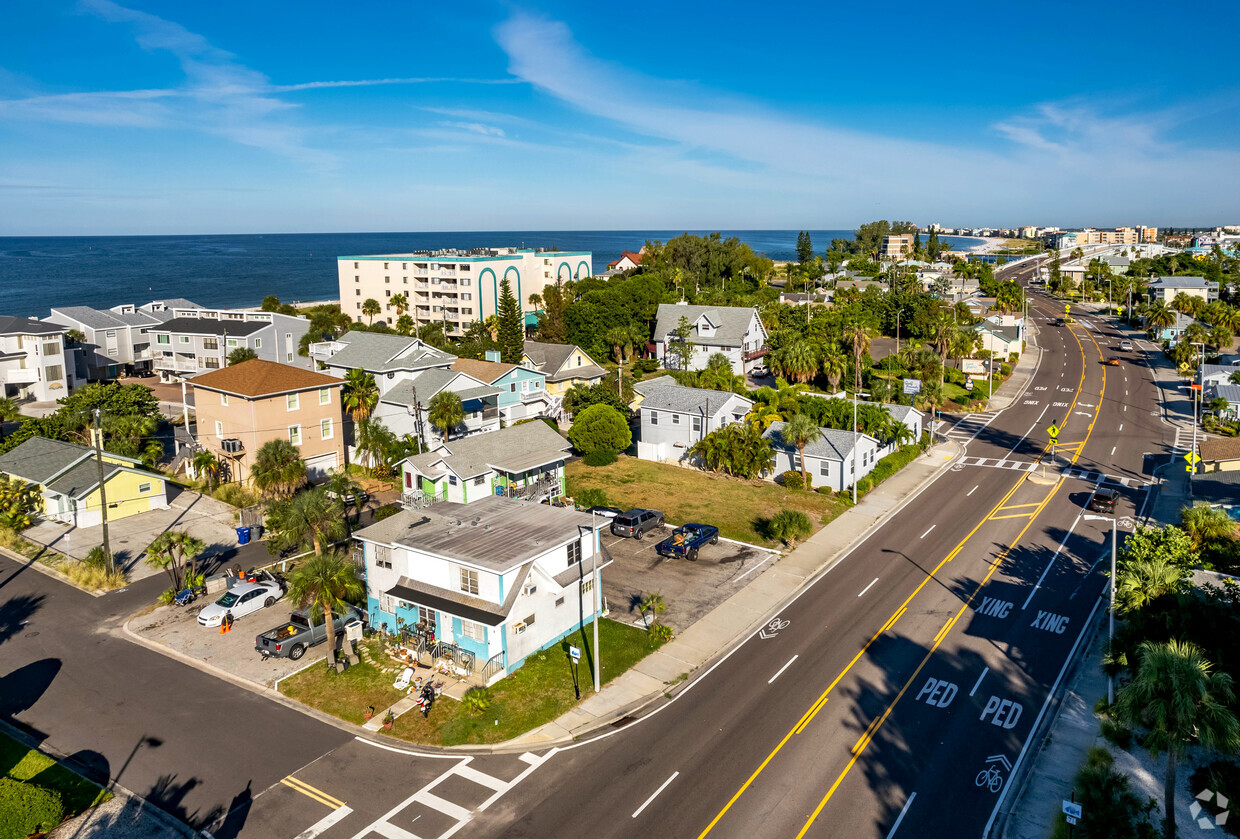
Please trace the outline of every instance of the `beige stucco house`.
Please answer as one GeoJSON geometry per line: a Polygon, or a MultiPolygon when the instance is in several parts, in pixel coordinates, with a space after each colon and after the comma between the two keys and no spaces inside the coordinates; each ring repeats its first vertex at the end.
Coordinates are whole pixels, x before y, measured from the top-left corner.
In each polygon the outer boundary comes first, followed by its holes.
{"type": "Polygon", "coordinates": [[[331,470],[345,466],[341,391],[343,380],[333,376],[260,359],[253,359],[236,365],[198,375],[188,381],[193,386],[197,425],[197,444],[215,453],[231,481],[247,481],[257,450],[269,440],[285,439],[299,448],[310,480],[322,479],[331,470]]]}

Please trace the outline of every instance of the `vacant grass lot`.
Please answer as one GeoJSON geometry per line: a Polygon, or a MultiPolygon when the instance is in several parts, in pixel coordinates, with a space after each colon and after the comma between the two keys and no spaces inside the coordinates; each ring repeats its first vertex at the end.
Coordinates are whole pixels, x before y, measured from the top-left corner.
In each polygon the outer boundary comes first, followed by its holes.
{"type": "Polygon", "coordinates": [[[36,750],[32,750],[0,733],[0,768],[4,773],[0,778],[0,839],[23,839],[39,830],[50,831],[61,822],[111,798],[111,794],[97,785],[60,766],[56,761],[36,750]]]}
{"type": "MultiPolygon", "coordinates": [[[[579,675],[582,699],[592,695],[593,629],[589,623],[584,630],[530,657],[518,671],[486,690],[491,706],[482,714],[471,714],[455,699],[441,696],[425,719],[416,708],[396,719],[393,728],[385,733],[414,743],[438,745],[483,744],[506,741],[559,717],[577,704],[567,649],[570,643],[583,649],[579,675]]],[[[361,724],[366,706],[374,705],[378,716],[403,696],[390,686],[395,677],[363,662],[339,674],[322,666],[312,667],[281,683],[281,691],[292,698],[353,723],[361,724]]],[[[600,680],[604,684],[623,673],[659,646],[644,630],[605,619],[598,625],[602,652],[600,680]]],[[[373,657],[378,661],[384,659],[374,640],[373,657]]]]}
{"type": "Polygon", "coordinates": [[[589,467],[579,461],[567,465],[567,493],[573,497],[582,489],[599,488],[606,494],[609,504],[624,509],[639,507],[662,510],[668,521],[677,524],[693,521],[716,525],[724,537],[764,545],[777,544],[762,534],[760,524],[783,508],[803,511],[809,518],[815,531],[833,519],[846,508],[846,502],[830,495],[792,490],[764,481],[747,481],[667,464],[656,463],[622,455],[615,463],[604,467],[589,467]]]}

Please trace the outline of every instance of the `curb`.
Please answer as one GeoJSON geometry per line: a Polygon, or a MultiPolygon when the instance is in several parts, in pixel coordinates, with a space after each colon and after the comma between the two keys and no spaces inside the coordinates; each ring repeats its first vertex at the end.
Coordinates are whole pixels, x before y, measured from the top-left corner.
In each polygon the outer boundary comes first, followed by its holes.
{"type": "MultiPolygon", "coordinates": [[[[85,589],[74,583],[68,576],[36,559],[32,559],[6,548],[0,547],[0,555],[31,569],[57,580],[74,589],[93,597],[100,598],[112,592],[85,589]]],[[[55,554],[52,549],[41,546],[50,553],[55,554]]],[[[124,588],[115,590],[120,592],[124,588]]]]}

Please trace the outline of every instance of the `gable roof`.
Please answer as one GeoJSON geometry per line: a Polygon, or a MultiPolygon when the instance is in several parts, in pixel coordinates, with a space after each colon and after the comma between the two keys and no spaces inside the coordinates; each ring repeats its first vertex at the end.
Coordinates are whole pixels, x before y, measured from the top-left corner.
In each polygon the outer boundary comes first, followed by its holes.
{"type": "Polygon", "coordinates": [[[428,406],[431,397],[448,387],[457,378],[463,376],[473,381],[478,381],[465,374],[447,368],[437,367],[424,370],[411,379],[400,381],[380,397],[380,402],[410,406],[414,404],[414,391],[417,390],[417,401],[423,406],[428,406]]]}
{"type": "Polygon", "coordinates": [[[523,471],[567,459],[568,441],[540,420],[451,441],[434,451],[410,457],[406,462],[419,473],[428,477],[440,474],[435,465],[441,463],[461,478],[471,478],[484,474],[493,468],[508,471],[523,471]]]}
{"type": "Polygon", "coordinates": [[[9,335],[47,335],[64,333],[68,328],[62,325],[47,323],[29,318],[10,316],[0,316],[0,334],[9,335]]]}
{"type": "Polygon", "coordinates": [[[711,416],[718,415],[734,397],[744,403],[747,409],[753,405],[753,401],[738,394],[714,390],[685,387],[675,384],[658,386],[648,391],[640,407],[641,410],[662,410],[681,413],[705,412],[708,404],[712,406],[711,416]]]}
{"type": "Polygon", "coordinates": [[[224,320],[214,318],[176,317],[153,326],[150,331],[202,335],[237,337],[245,337],[271,326],[271,321],[250,321],[224,320]]]}
{"type": "Polygon", "coordinates": [[[193,386],[215,390],[246,397],[261,397],[308,389],[343,385],[343,379],[321,373],[285,364],[259,359],[251,359],[241,363],[196,375],[189,380],[193,386]]]}
{"type": "MultiPolygon", "coordinates": [[[[58,314],[92,329],[108,329],[129,325],[113,313],[99,310],[86,306],[67,306],[51,308],[52,315],[58,314]]],[[[153,318],[151,323],[158,323],[153,318]]]]}
{"type": "Polygon", "coordinates": [[[328,365],[353,369],[362,369],[372,372],[405,371],[448,366],[457,356],[434,348],[414,338],[390,334],[349,331],[335,340],[344,347],[327,360],[328,365]]]}
{"type": "Polygon", "coordinates": [[[1203,439],[1199,444],[1199,455],[1203,461],[1240,460],[1240,438],[1203,439]]]}
{"type": "MultiPolygon", "coordinates": [[[[807,457],[816,457],[822,459],[835,460],[841,462],[852,454],[854,443],[854,436],[852,432],[820,427],[821,437],[806,446],[804,450],[807,457]]],[[[783,439],[782,432],[787,423],[780,421],[772,422],[763,435],[773,446],[789,452],[796,451],[796,447],[783,439]]],[[[858,433],[856,439],[866,438],[877,444],[877,440],[869,435],[858,433]]]]}
{"type": "Polygon", "coordinates": [[[626,257],[627,257],[636,265],[640,265],[642,260],[642,253],[635,253],[631,251],[625,250],[618,259],[608,264],[608,269],[611,269],[626,257]]]}
{"type": "Polygon", "coordinates": [[[546,378],[550,383],[570,378],[580,378],[591,379],[604,377],[606,373],[586,352],[576,345],[568,344],[541,343],[527,340],[524,345],[524,354],[546,378]],[[578,349],[590,363],[573,369],[564,366],[578,349]]]}
{"type": "Polygon", "coordinates": [[[1212,390],[1212,398],[1221,398],[1225,399],[1232,404],[1240,404],[1240,385],[1224,384],[1218,384],[1212,390]]]}
{"type": "Polygon", "coordinates": [[[1011,326],[1002,326],[988,320],[984,320],[973,328],[978,331],[984,331],[1002,339],[1008,343],[1012,343],[1018,340],[1020,336],[1020,327],[1015,325],[1011,326]]]}
{"type": "Polygon", "coordinates": [[[457,358],[452,361],[451,368],[456,371],[470,376],[486,384],[490,384],[507,374],[519,365],[474,359],[457,358]]]}
{"type": "MultiPolygon", "coordinates": [[[[677,328],[681,317],[685,317],[690,324],[696,324],[704,314],[715,327],[715,335],[698,338],[695,328],[692,340],[696,343],[712,346],[741,346],[744,337],[757,312],[753,307],[720,307],[674,304],[659,304],[653,340],[662,341],[677,328]]],[[[758,329],[762,330],[760,319],[758,329]]]]}
{"type": "MultiPolygon", "coordinates": [[[[11,475],[43,486],[52,491],[78,498],[88,493],[98,486],[98,467],[93,458],[94,449],[78,444],[36,436],[28,439],[0,457],[0,473],[11,475]]],[[[138,465],[139,461],[107,452],[104,464],[105,481],[122,471],[134,469],[124,464],[138,465]]]]}

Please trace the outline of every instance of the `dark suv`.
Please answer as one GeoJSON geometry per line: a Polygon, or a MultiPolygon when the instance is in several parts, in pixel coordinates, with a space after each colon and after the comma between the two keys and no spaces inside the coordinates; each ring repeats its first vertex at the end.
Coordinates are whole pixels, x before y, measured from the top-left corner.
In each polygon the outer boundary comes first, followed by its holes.
{"type": "Polygon", "coordinates": [[[1100,488],[1095,493],[1089,504],[1089,509],[1095,512],[1108,513],[1113,513],[1118,496],[1118,492],[1114,489],[1100,488]]]}
{"type": "Polygon", "coordinates": [[[642,540],[646,532],[664,527],[664,515],[661,511],[633,508],[613,518],[610,527],[611,533],[614,535],[642,540]]]}

